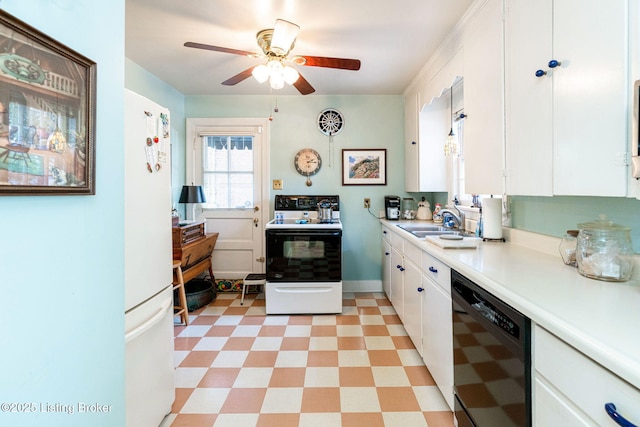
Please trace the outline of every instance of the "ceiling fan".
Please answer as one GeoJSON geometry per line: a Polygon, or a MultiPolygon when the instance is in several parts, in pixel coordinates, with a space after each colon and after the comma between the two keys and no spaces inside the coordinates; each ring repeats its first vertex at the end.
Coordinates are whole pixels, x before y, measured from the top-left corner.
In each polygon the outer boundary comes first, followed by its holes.
{"type": "Polygon", "coordinates": [[[284,63],[289,62],[302,66],[310,66],[351,70],[360,70],[360,60],[352,59],[299,55],[289,57],[289,53],[293,49],[299,29],[299,26],[288,21],[277,19],[274,28],[261,30],[256,35],[257,43],[263,52],[259,53],[186,41],[183,46],[257,58],[267,59],[266,63],[251,67],[226,80],[221,84],[230,86],[237,84],[252,76],[262,83],[268,79],[273,90],[283,88],[285,82],[294,86],[301,94],[306,95],[316,91],[307,80],[294,68],[284,63]]]}

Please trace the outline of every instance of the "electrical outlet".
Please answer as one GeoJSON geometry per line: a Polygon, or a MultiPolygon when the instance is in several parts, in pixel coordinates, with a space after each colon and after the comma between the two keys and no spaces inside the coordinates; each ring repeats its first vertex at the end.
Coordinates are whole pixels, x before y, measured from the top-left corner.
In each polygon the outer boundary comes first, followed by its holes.
{"type": "Polygon", "coordinates": [[[364,208],[369,209],[370,207],[370,198],[364,198],[364,208]]]}
{"type": "Polygon", "coordinates": [[[283,180],[279,179],[274,179],[273,182],[273,190],[282,190],[283,188],[283,180]]]}

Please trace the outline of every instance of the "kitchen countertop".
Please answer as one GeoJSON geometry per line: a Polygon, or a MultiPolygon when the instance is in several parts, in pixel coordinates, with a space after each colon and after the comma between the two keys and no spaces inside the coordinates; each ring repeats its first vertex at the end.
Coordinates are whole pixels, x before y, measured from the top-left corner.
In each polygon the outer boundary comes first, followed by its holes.
{"type": "Polygon", "coordinates": [[[604,282],[581,276],[576,268],[564,264],[557,250],[560,239],[512,229],[504,229],[506,242],[480,242],[477,249],[442,249],[399,228],[398,224],[429,224],[429,221],[389,221],[384,219],[379,221],[396,234],[437,258],[524,314],[537,324],[554,334],[636,387],[640,388],[640,274],[637,260],[632,279],[627,282],[604,282]]]}

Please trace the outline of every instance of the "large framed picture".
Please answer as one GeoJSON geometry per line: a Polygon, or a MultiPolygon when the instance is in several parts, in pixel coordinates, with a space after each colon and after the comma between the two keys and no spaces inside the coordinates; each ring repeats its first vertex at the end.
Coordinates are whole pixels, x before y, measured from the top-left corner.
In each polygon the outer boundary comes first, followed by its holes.
{"type": "Polygon", "coordinates": [[[386,185],[386,149],[342,149],[342,185],[386,185]]]}
{"type": "Polygon", "coordinates": [[[96,63],[74,51],[0,9],[0,195],[95,195],[95,135],[96,63]]]}

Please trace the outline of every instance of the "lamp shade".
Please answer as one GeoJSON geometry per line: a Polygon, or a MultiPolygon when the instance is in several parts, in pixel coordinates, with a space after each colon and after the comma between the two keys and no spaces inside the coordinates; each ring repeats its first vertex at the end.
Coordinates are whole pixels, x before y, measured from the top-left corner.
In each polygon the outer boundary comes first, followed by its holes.
{"type": "Polygon", "coordinates": [[[180,194],[179,203],[206,203],[206,200],[202,186],[190,186],[186,185],[182,187],[181,196],[180,194]]]}

